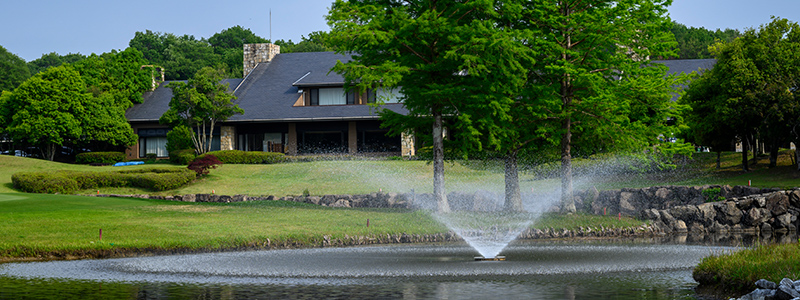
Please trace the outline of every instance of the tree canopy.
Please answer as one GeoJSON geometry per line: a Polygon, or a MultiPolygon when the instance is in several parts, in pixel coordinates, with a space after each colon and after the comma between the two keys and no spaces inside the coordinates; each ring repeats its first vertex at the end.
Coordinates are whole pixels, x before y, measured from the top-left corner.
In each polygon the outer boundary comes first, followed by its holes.
{"type": "Polygon", "coordinates": [[[54,52],[44,54],[40,57],[27,63],[28,67],[31,71],[31,74],[35,74],[45,70],[50,67],[60,66],[66,63],[72,64],[82,60],[86,58],[86,56],[79,53],[71,53],[64,55],[60,55],[54,52]]]}
{"type": "Polygon", "coordinates": [[[768,24],[745,31],[741,37],[729,43],[719,43],[712,49],[717,58],[717,62],[713,68],[707,71],[690,85],[682,101],[692,107],[693,111],[686,116],[695,133],[692,137],[698,142],[707,145],[718,144],[733,134],[743,143],[742,169],[748,171],[748,145],[753,145],[756,139],[760,139],[770,145],[771,153],[771,165],[775,165],[778,147],[789,141],[800,141],[797,128],[800,123],[800,104],[797,93],[800,83],[800,25],[785,19],[775,18],[768,24]]]}
{"type": "Polygon", "coordinates": [[[0,46],[0,92],[4,91],[11,91],[24,81],[30,77],[30,72],[24,60],[18,56],[8,51],[4,47],[0,46]]]}
{"type": "Polygon", "coordinates": [[[657,145],[659,136],[672,135],[668,120],[679,121],[679,107],[671,100],[677,80],[666,74],[666,66],[649,64],[650,57],[667,57],[674,54],[675,41],[669,30],[673,23],[666,17],[666,7],[671,1],[647,0],[603,1],[473,1],[466,3],[455,1],[340,1],[335,2],[328,18],[333,28],[331,42],[340,51],[355,53],[351,62],[337,65],[334,70],[343,73],[349,84],[361,90],[382,86],[399,87],[404,96],[403,103],[410,112],[408,116],[384,115],[388,124],[411,124],[417,120],[433,124],[434,189],[435,194],[441,183],[440,171],[442,119],[449,117],[464,151],[496,151],[507,158],[507,203],[514,210],[514,185],[515,155],[520,150],[546,148],[554,142],[561,144],[563,210],[573,212],[571,161],[574,148],[585,154],[616,150],[634,151],[657,145]]]}
{"type": "Polygon", "coordinates": [[[228,90],[228,85],[221,83],[225,76],[225,70],[204,67],[186,82],[174,82],[167,86],[173,89],[173,97],[169,104],[169,110],[162,115],[159,121],[165,124],[169,124],[174,127],[183,125],[195,129],[192,139],[196,152],[200,154],[211,151],[211,142],[213,138],[213,129],[218,122],[224,121],[236,114],[243,114],[244,110],[240,108],[231,101],[237,98],[228,90]]]}
{"type": "Polygon", "coordinates": [[[17,143],[39,147],[42,153],[42,157],[53,160],[61,146],[66,146],[104,150],[109,147],[130,146],[136,142],[136,136],[125,118],[125,110],[135,103],[141,103],[142,93],[151,87],[151,71],[140,67],[147,62],[137,50],[130,48],[120,52],[115,51],[99,55],[93,55],[76,63],[50,67],[28,79],[12,92],[4,92],[0,104],[0,127],[17,143]]]}
{"type": "MultiPolygon", "coordinates": [[[[136,32],[134,36],[129,42],[129,46],[137,49],[143,53],[145,58],[154,64],[165,68],[166,72],[165,76],[166,80],[185,80],[191,77],[204,67],[220,68],[221,63],[225,72],[225,78],[242,78],[243,69],[243,44],[250,43],[269,43],[270,41],[253,33],[250,29],[237,25],[221,31],[208,38],[197,38],[191,35],[180,35],[150,31],[136,32]]],[[[288,41],[278,40],[273,43],[281,46],[281,53],[301,52],[330,51],[325,44],[325,32],[312,32],[308,38],[304,37],[302,41],[296,44],[290,40],[288,41]]]]}
{"type": "Polygon", "coordinates": [[[727,43],[742,35],[738,30],[729,28],[722,30],[721,29],[711,30],[701,27],[699,28],[691,27],[675,22],[670,30],[673,34],[678,44],[678,52],[676,57],[669,58],[690,59],[704,59],[715,57],[708,48],[718,42],[727,43]]]}

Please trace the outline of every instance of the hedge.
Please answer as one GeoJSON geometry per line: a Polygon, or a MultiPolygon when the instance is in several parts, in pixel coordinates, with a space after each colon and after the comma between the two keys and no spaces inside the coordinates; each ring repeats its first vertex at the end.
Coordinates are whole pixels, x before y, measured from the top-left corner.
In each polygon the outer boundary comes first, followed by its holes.
{"type": "Polygon", "coordinates": [[[102,164],[112,164],[118,162],[125,161],[126,159],[124,152],[87,152],[76,155],[76,163],[81,164],[101,163],[102,164]]]}
{"type": "Polygon", "coordinates": [[[271,164],[283,162],[286,160],[284,153],[269,152],[253,151],[229,150],[223,150],[221,151],[215,151],[209,152],[203,155],[212,155],[216,157],[225,164],[271,164]]]}
{"type": "Polygon", "coordinates": [[[44,172],[20,172],[12,175],[12,181],[14,188],[25,192],[36,193],[67,194],[84,189],[93,189],[105,187],[138,187],[157,191],[161,191],[178,188],[189,183],[196,178],[195,171],[183,168],[176,169],[172,168],[150,168],[145,169],[104,172],[88,172],[66,171],[44,172]]]}
{"type": "Polygon", "coordinates": [[[195,149],[185,149],[181,150],[173,151],[169,153],[169,158],[170,162],[183,165],[187,165],[196,158],[195,149]]]}

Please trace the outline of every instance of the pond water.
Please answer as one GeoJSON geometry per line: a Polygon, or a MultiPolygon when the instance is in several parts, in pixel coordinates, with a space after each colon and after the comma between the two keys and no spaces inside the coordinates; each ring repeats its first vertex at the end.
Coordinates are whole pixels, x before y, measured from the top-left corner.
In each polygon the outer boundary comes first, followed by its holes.
{"type": "Polygon", "coordinates": [[[339,299],[365,298],[402,299],[696,299],[694,288],[697,284],[691,277],[691,269],[705,256],[737,249],[730,243],[697,244],[649,239],[608,241],[516,241],[500,254],[507,257],[507,261],[474,261],[475,251],[465,244],[411,245],[234,252],[94,260],[9,263],[0,265],[0,299],[110,299],[315,299],[320,298],[339,299]]]}

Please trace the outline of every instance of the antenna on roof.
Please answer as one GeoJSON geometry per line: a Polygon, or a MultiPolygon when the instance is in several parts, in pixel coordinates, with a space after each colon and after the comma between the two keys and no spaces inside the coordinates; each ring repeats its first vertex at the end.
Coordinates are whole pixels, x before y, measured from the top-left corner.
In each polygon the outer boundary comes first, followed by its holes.
{"type": "Polygon", "coordinates": [[[270,8],[269,17],[269,29],[270,43],[273,43],[274,45],[274,41],[272,39],[271,22],[271,10],[270,8]]]}

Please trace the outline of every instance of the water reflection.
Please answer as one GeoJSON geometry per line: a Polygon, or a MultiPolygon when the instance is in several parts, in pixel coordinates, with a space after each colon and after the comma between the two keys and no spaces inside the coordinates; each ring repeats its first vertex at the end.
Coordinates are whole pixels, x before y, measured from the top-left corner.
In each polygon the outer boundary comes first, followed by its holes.
{"type": "Polygon", "coordinates": [[[771,239],[759,236],[699,236],[695,235],[596,241],[516,241],[503,253],[511,260],[506,262],[475,262],[470,260],[474,253],[465,245],[423,245],[337,249],[314,249],[283,251],[261,251],[103,260],[8,264],[0,265],[0,299],[311,299],[324,298],[333,299],[371,298],[396,299],[475,299],[498,298],[559,299],[694,299],[696,282],[691,278],[691,268],[703,257],[715,251],[726,251],[759,243],[796,241],[794,236],[778,237],[771,239]]]}

